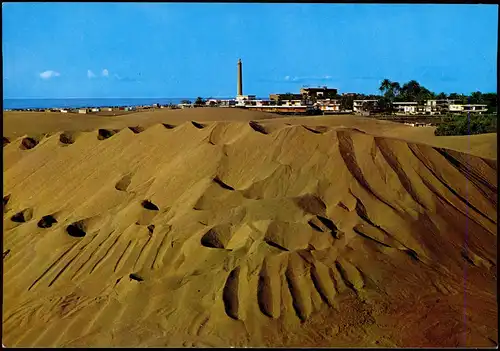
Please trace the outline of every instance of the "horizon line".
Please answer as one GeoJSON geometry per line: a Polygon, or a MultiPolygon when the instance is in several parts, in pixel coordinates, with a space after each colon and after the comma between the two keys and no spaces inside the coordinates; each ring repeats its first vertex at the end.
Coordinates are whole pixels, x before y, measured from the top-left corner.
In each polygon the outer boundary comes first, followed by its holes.
{"type": "MultiPolygon", "coordinates": [[[[195,98],[199,97],[204,98],[236,98],[236,96],[218,96],[209,95],[205,96],[192,96],[170,97],[165,96],[163,97],[4,97],[3,100],[28,100],[26,99],[35,100],[65,99],[67,100],[76,99],[176,99],[195,98]]],[[[450,93],[442,92],[446,94],[446,95],[455,94],[468,96],[475,92],[480,92],[483,94],[499,93],[496,91],[481,91],[477,90],[469,93],[460,93],[454,92],[450,93]]],[[[345,94],[371,95],[384,96],[379,93],[368,93],[348,92],[346,93],[338,94],[341,96],[345,94]]],[[[274,94],[278,94],[283,95],[289,93],[271,93],[274,94]]],[[[260,95],[256,94],[254,95],[258,97],[260,95]]]]}
{"type": "MultiPolygon", "coordinates": [[[[73,99],[177,99],[192,98],[196,98],[199,96],[193,97],[194,96],[188,97],[183,96],[185,97],[49,97],[45,98],[45,97],[40,98],[40,97],[35,98],[29,97],[11,97],[3,98],[3,100],[24,100],[28,99],[35,100],[62,99],[70,100],[73,99]]],[[[211,98],[229,98],[231,97],[217,96],[208,96],[211,98]]]]}

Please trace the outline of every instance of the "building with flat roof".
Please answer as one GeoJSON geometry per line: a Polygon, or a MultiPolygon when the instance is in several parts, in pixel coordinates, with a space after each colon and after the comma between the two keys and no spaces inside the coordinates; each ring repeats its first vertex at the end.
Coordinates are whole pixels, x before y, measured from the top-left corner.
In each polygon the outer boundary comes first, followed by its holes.
{"type": "Polygon", "coordinates": [[[468,105],[463,105],[463,112],[469,112],[481,114],[485,112],[487,112],[487,105],[485,104],[466,104],[468,105]]]}
{"type": "Polygon", "coordinates": [[[463,110],[463,105],[461,104],[451,103],[447,105],[447,111],[452,112],[462,112],[463,110]]]}
{"type": "Polygon", "coordinates": [[[325,98],[329,98],[333,97],[337,95],[338,89],[333,88],[329,88],[326,86],[322,86],[324,87],[319,87],[311,88],[309,87],[300,89],[300,94],[306,96],[310,98],[314,98],[318,99],[325,98]]]}
{"type": "Polygon", "coordinates": [[[298,94],[286,93],[284,94],[280,93],[282,94],[270,94],[268,99],[276,101],[288,99],[290,96],[292,99],[293,100],[302,100],[303,96],[302,94],[298,94]]]}
{"type": "Polygon", "coordinates": [[[359,113],[362,111],[362,107],[364,103],[372,103],[375,105],[373,106],[378,105],[378,100],[372,99],[365,99],[361,100],[353,100],[353,112],[358,113],[359,113]]]}
{"type": "Polygon", "coordinates": [[[250,105],[252,101],[254,101],[256,100],[256,96],[254,95],[238,95],[236,98],[236,106],[243,106],[250,105]]]}
{"type": "Polygon", "coordinates": [[[393,105],[396,114],[415,114],[417,111],[418,102],[394,102],[393,105]]]}
{"type": "Polygon", "coordinates": [[[236,105],[236,101],[232,99],[224,99],[220,101],[219,106],[222,107],[234,107],[236,105]]]}
{"type": "Polygon", "coordinates": [[[336,113],[340,112],[340,104],[338,100],[328,99],[324,100],[321,100],[316,103],[316,106],[325,114],[332,113],[336,113]]]}

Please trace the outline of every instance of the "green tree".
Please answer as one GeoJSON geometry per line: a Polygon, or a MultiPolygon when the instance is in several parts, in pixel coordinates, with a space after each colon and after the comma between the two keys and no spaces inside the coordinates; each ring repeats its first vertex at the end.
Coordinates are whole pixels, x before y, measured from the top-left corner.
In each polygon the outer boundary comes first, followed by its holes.
{"type": "Polygon", "coordinates": [[[391,85],[391,92],[393,97],[395,98],[399,96],[400,95],[401,87],[399,82],[392,82],[391,85]]]}
{"type": "Polygon", "coordinates": [[[422,88],[418,82],[414,80],[410,80],[410,81],[404,84],[403,85],[401,89],[401,94],[404,102],[405,101],[413,101],[417,100],[422,92],[422,88]]]}
{"type": "Polygon", "coordinates": [[[469,135],[496,132],[497,124],[497,120],[496,116],[490,115],[473,115],[467,116],[464,115],[460,116],[456,116],[449,122],[441,124],[437,127],[434,133],[438,136],[451,135],[469,135]]]}
{"type": "Polygon", "coordinates": [[[391,113],[393,112],[393,108],[390,100],[386,97],[383,96],[378,99],[378,107],[382,112],[391,113]]]}
{"type": "Polygon", "coordinates": [[[193,103],[189,100],[183,100],[182,99],[181,104],[190,104],[193,103]]]}
{"type": "Polygon", "coordinates": [[[353,110],[353,102],[356,98],[357,100],[357,96],[347,95],[343,95],[345,96],[341,96],[340,101],[340,109],[343,110],[353,110]]]}
{"type": "Polygon", "coordinates": [[[392,112],[393,108],[393,102],[398,101],[401,97],[401,87],[399,82],[393,82],[385,78],[381,83],[379,90],[382,92],[383,98],[378,97],[374,97],[375,99],[379,99],[379,106],[382,111],[388,112],[392,112]]]}
{"type": "Polygon", "coordinates": [[[470,97],[470,103],[473,104],[483,104],[484,102],[483,94],[479,91],[475,92],[473,92],[470,97]]]}
{"type": "Polygon", "coordinates": [[[497,105],[498,101],[497,97],[497,93],[484,93],[482,96],[484,102],[483,103],[487,105],[488,113],[492,113],[497,112],[497,105]]]}
{"type": "Polygon", "coordinates": [[[444,92],[442,92],[440,93],[436,96],[437,101],[438,100],[446,100],[448,98],[446,94],[444,92]]]}
{"type": "Polygon", "coordinates": [[[387,92],[389,92],[392,86],[392,82],[388,79],[384,79],[381,83],[379,89],[384,96],[387,92]]]}
{"type": "Polygon", "coordinates": [[[198,106],[206,104],[204,103],[206,102],[202,99],[204,98],[198,97],[195,102],[195,105],[199,105],[198,106]]]}
{"type": "Polygon", "coordinates": [[[362,103],[361,110],[365,112],[373,112],[375,109],[375,105],[373,101],[366,101],[362,103]]]}
{"type": "Polygon", "coordinates": [[[424,87],[420,87],[416,96],[415,95],[415,100],[420,103],[423,103],[424,101],[434,99],[435,95],[435,94],[424,87]]]}

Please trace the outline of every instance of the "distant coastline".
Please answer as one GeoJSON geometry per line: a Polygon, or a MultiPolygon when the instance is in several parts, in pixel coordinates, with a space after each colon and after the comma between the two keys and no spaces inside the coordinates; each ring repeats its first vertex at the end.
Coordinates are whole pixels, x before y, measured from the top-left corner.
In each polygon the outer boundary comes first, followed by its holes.
{"type": "Polygon", "coordinates": [[[157,104],[163,105],[178,104],[183,100],[189,100],[194,102],[196,98],[189,98],[76,98],[54,99],[3,99],[3,109],[17,109],[68,108],[102,107],[107,107],[116,106],[120,107],[129,106],[137,106],[157,104]]]}

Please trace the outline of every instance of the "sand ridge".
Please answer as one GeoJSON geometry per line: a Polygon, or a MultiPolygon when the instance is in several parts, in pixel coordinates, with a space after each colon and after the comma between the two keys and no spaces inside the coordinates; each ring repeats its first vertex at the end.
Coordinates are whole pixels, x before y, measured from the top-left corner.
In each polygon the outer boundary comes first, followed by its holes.
{"type": "Polygon", "coordinates": [[[497,161],[419,143],[389,138],[354,126],[297,125],[283,121],[256,120],[213,122],[199,119],[178,124],[163,122],[137,128],[137,124],[86,131],[55,132],[45,136],[25,135],[4,144],[4,344],[11,346],[406,346],[489,346],[497,343],[496,260],[497,161]]]}
{"type": "Polygon", "coordinates": [[[322,132],[332,127],[343,127],[360,130],[370,134],[447,148],[482,157],[496,159],[497,150],[496,145],[496,133],[468,136],[434,136],[435,127],[413,127],[385,120],[355,116],[336,115],[307,117],[307,116],[294,117],[280,116],[275,114],[230,108],[195,108],[197,109],[174,110],[164,109],[138,112],[120,116],[102,116],[33,112],[4,112],[4,145],[15,139],[24,135],[38,138],[45,133],[56,133],[64,130],[71,139],[71,133],[77,133],[83,131],[90,131],[101,128],[109,130],[118,130],[128,127],[137,132],[156,124],[161,123],[170,128],[181,124],[191,119],[199,123],[210,123],[216,121],[233,121],[244,122],[257,121],[265,129],[279,129],[286,125],[302,125],[312,131],[322,132]]]}

